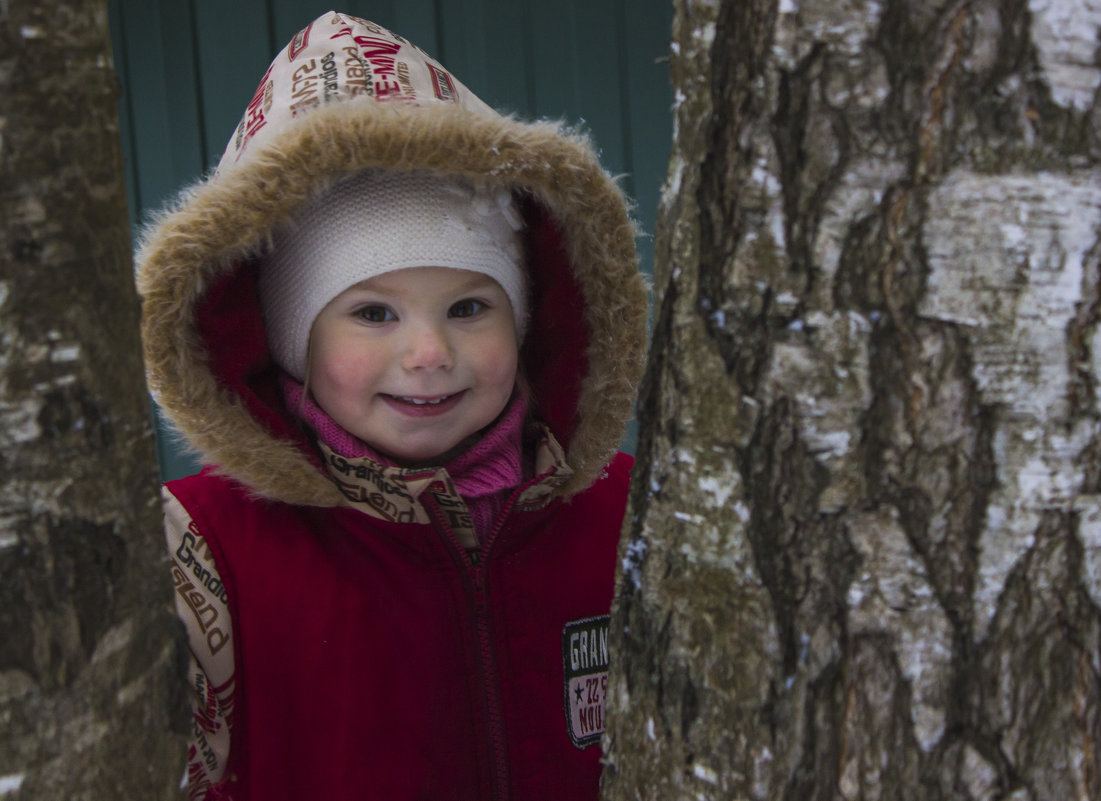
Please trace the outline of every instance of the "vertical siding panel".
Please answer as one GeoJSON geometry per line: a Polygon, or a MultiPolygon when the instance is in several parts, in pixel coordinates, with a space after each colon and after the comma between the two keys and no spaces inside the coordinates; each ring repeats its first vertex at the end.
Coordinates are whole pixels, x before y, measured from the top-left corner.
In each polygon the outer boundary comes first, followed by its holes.
{"type": "Polygon", "coordinates": [[[668,65],[668,54],[673,12],[672,4],[651,0],[641,3],[618,0],[623,4],[626,29],[624,40],[624,79],[621,94],[626,100],[628,113],[630,157],[634,176],[634,194],[637,204],[637,214],[646,236],[638,243],[643,270],[652,275],[653,263],[653,234],[661,187],[667,168],[672,138],[672,91],[668,65]]]}
{"type": "Polygon", "coordinates": [[[332,9],[333,4],[324,0],[320,2],[301,2],[301,0],[269,0],[273,31],[275,43],[269,54],[269,62],[281,48],[287,44],[295,34],[323,13],[332,9]]]}
{"type": "Polygon", "coordinates": [[[624,144],[626,135],[622,102],[619,92],[621,81],[620,59],[621,33],[614,0],[570,0],[555,4],[533,4],[533,62],[536,109],[538,116],[562,117],[571,122],[579,122],[591,133],[606,168],[617,174],[628,170],[629,162],[624,144]]]}
{"type": "Polygon", "coordinates": [[[502,112],[530,116],[531,112],[528,106],[528,91],[525,24],[525,4],[511,0],[482,0],[482,17],[478,32],[482,38],[482,46],[469,53],[470,58],[478,62],[479,70],[484,77],[481,91],[475,90],[483,100],[502,112]]]}
{"type": "Polygon", "coordinates": [[[483,56],[486,46],[483,24],[485,4],[483,0],[449,0],[438,4],[439,14],[439,35],[441,46],[440,52],[435,54],[440,61],[476,94],[492,104],[490,100],[484,97],[487,86],[486,62],[483,56]]]}
{"type": "Polygon", "coordinates": [[[179,436],[165,418],[156,404],[151,402],[152,415],[154,423],[155,440],[159,471],[162,482],[197,474],[202,468],[202,463],[199,458],[188,451],[186,444],[180,441],[179,436]]]}
{"type": "MultiPolygon", "coordinates": [[[[178,191],[180,185],[194,180],[202,168],[196,122],[197,110],[192,57],[194,39],[185,4],[166,7],[137,0],[113,0],[110,9],[115,59],[123,94],[120,100],[131,220],[136,228],[149,211],[162,205],[178,191]],[[182,14],[184,22],[173,18],[182,14]]],[[[156,450],[161,477],[185,476],[198,470],[198,463],[179,449],[153,404],[150,409],[155,422],[156,450]]]]}
{"type": "Polygon", "coordinates": [[[206,141],[204,169],[215,167],[273,55],[270,51],[271,25],[265,0],[239,0],[233,3],[224,3],[219,0],[196,0],[196,26],[200,33],[198,41],[198,72],[201,90],[202,125],[206,141]]]}
{"type": "MultiPolygon", "coordinates": [[[[617,0],[573,0],[575,10],[573,35],[577,42],[573,72],[577,106],[600,151],[603,165],[615,175],[629,172],[630,166],[625,147],[625,140],[623,99],[620,94],[621,78],[620,60],[622,32],[616,10],[617,0]]],[[[625,187],[629,192],[631,188],[629,181],[625,187]]]]}
{"type": "Polygon", "coordinates": [[[397,9],[406,5],[418,6],[425,0],[404,0],[400,3],[395,0],[387,2],[380,0],[344,0],[340,3],[327,0],[268,0],[271,5],[276,45],[271,54],[273,56],[299,31],[313,20],[330,11],[358,16],[388,28],[391,28],[398,13],[397,9]]]}
{"type": "Polygon", "coordinates": [[[158,206],[172,193],[178,183],[169,154],[165,152],[165,144],[171,140],[172,129],[169,117],[170,98],[165,85],[165,74],[169,61],[160,36],[161,27],[159,10],[155,5],[142,3],[138,0],[123,0],[120,5],[120,27],[124,30],[123,61],[129,65],[128,72],[120,75],[132,113],[129,123],[129,131],[132,135],[129,154],[134,172],[134,215],[139,221],[145,211],[158,206]]]}
{"type": "Polygon", "coordinates": [[[273,38],[277,44],[269,49],[269,55],[271,59],[295,34],[323,12],[329,9],[329,4],[323,3],[325,7],[314,13],[314,3],[293,2],[295,0],[269,0],[270,27],[273,33],[273,38]]]}
{"type": "MultiPolygon", "coordinates": [[[[636,202],[635,213],[644,235],[637,240],[641,270],[649,275],[653,274],[654,244],[653,236],[661,187],[666,171],[672,139],[672,90],[668,67],[668,50],[671,32],[673,8],[671,3],[652,0],[641,2],[618,0],[624,33],[621,60],[623,71],[620,95],[625,105],[628,154],[633,175],[632,192],[636,202]]],[[[632,453],[636,451],[639,425],[637,419],[631,421],[621,448],[632,453]]]]}
{"type": "Polygon", "coordinates": [[[529,101],[526,44],[525,3],[506,0],[451,0],[438,3],[440,51],[435,54],[445,66],[486,103],[503,112],[531,116],[532,110],[529,101]]]}
{"type": "Polygon", "coordinates": [[[405,38],[409,39],[438,60],[442,61],[441,54],[441,42],[437,3],[433,0],[403,0],[395,9],[392,15],[392,25],[381,21],[379,22],[405,38]]]}
{"type": "MultiPolygon", "coordinates": [[[[158,208],[177,193],[181,185],[193,183],[205,169],[206,138],[201,123],[200,89],[196,57],[199,33],[194,26],[194,0],[187,2],[157,2],[160,12],[159,38],[164,56],[163,93],[166,103],[167,134],[163,143],[164,155],[171,166],[172,183],[159,192],[150,209],[158,208]]],[[[156,404],[151,402],[158,462],[161,474],[166,480],[196,473],[203,467],[199,460],[182,447],[156,404]]]]}
{"type": "Polygon", "coordinates": [[[205,138],[198,120],[202,118],[199,103],[200,90],[196,68],[197,39],[193,28],[192,2],[160,3],[160,39],[165,57],[164,90],[167,107],[168,135],[166,142],[174,182],[161,197],[170,197],[181,184],[194,181],[204,168],[205,138]]]}
{"type": "Polygon", "coordinates": [[[175,195],[180,185],[194,180],[202,170],[201,138],[196,121],[198,111],[193,59],[194,35],[185,4],[163,6],[134,0],[121,0],[113,3],[112,25],[118,40],[114,44],[120,68],[119,77],[124,92],[119,107],[129,115],[124,138],[132,219],[139,222],[146,213],[158,208],[175,195]]]}
{"type": "Polygon", "coordinates": [[[531,6],[532,44],[530,60],[531,64],[534,107],[533,112],[537,116],[555,119],[562,118],[575,121],[582,117],[577,90],[579,62],[577,41],[573,34],[575,27],[573,0],[558,3],[533,2],[531,6]]]}
{"type": "Polygon", "coordinates": [[[390,0],[386,2],[377,2],[373,0],[354,0],[350,2],[344,2],[335,10],[345,12],[360,17],[389,29],[394,27],[402,6],[406,4],[409,0],[390,0]]]}
{"type": "Polygon", "coordinates": [[[137,172],[135,163],[132,112],[133,95],[126,89],[130,82],[126,38],[125,22],[118,0],[109,0],[108,7],[109,27],[111,34],[112,56],[115,70],[121,89],[118,107],[118,119],[120,146],[123,155],[128,211],[131,229],[135,230],[140,214],[141,198],[137,182],[137,172]]]}

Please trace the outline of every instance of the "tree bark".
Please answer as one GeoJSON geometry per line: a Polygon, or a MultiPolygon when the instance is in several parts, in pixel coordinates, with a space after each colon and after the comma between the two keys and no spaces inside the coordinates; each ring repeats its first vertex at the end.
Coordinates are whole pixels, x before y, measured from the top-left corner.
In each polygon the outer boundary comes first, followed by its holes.
{"type": "Polygon", "coordinates": [[[950,0],[937,4],[890,0],[677,0],[670,62],[677,101],[674,149],[658,222],[655,331],[640,411],[642,430],[615,605],[605,799],[1101,799],[1101,437],[1098,380],[1101,375],[1101,159],[1097,0],[950,0]]]}
{"type": "Polygon", "coordinates": [[[185,663],[171,606],[168,563],[163,551],[153,443],[138,343],[138,303],[132,280],[128,224],[117,122],[117,89],[109,46],[105,1],[34,2],[0,2],[0,432],[0,799],[149,799],[173,797],[183,773],[185,709],[181,677],[185,663]]]}

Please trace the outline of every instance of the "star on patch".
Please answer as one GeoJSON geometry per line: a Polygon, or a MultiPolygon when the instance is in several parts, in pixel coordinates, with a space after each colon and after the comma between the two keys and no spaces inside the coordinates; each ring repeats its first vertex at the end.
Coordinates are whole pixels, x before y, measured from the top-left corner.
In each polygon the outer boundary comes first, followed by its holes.
{"type": "Polygon", "coordinates": [[[577,685],[574,690],[576,695],[577,703],[579,704],[581,703],[583,691],[580,685],[577,685]]]}

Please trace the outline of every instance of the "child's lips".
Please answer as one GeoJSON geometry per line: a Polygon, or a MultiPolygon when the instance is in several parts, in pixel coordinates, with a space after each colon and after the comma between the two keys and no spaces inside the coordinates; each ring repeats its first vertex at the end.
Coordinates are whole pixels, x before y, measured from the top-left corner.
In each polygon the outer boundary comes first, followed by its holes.
{"type": "Polygon", "coordinates": [[[440,415],[452,410],[462,399],[465,389],[456,393],[441,395],[426,396],[414,395],[389,395],[385,394],[381,396],[390,406],[400,413],[408,416],[420,417],[440,415]]]}

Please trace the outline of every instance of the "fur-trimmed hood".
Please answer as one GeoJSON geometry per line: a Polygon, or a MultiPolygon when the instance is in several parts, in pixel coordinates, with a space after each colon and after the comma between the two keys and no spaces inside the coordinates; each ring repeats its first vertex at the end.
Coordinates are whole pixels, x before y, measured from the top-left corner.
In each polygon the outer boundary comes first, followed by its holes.
{"type": "Polygon", "coordinates": [[[164,412],[204,460],[263,496],[297,504],[332,506],[343,504],[342,495],[319,468],[318,458],[286,408],[278,387],[278,371],[268,354],[256,290],[257,257],[270,240],[272,227],[293,218],[297,209],[342,176],[367,167],[430,171],[510,188],[520,200],[526,220],[527,254],[532,300],[530,327],[520,354],[538,414],[563,446],[574,477],[557,492],[568,497],[594,482],[617,447],[630,414],[644,355],[646,292],[637,268],[633,229],[622,193],[600,166],[588,140],[553,123],[525,123],[493,112],[436,62],[406,40],[359,18],[329,11],[299,33],[277,57],[262,80],[214,176],[187,191],[149,227],[138,255],[138,285],[143,301],[142,331],[149,384],[164,412]]]}

